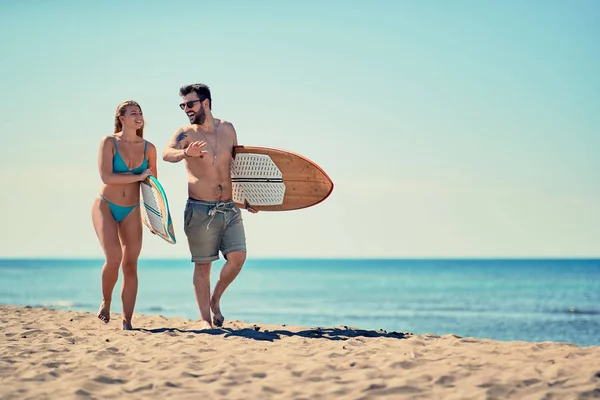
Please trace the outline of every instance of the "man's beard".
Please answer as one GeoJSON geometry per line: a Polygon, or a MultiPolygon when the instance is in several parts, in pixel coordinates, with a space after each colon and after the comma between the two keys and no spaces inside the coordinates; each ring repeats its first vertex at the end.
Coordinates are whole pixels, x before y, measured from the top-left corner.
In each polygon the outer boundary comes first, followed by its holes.
{"type": "Polygon", "coordinates": [[[190,123],[193,124],[201,125],[205,122],[206,116],[205,110],[201,107],[198,113],[194,113],[196,114],[192,117],[190,117],[190,123]]]}

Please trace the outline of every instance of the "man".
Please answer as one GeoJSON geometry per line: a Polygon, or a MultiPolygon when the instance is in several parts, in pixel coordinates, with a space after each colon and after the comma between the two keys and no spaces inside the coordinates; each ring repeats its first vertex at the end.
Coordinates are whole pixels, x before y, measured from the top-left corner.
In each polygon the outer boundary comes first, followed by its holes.
{"type": "MultiPolygon", "coordinates": [[[[188,174],[188,198],[184,213],[184,230],[187,238],[192,260],[195,264],[193,280],[195,292],[201,316],[201,323],[203,328],[221,327],[224,319],[220,309],[220,300],[225,290],[238,275],[246,259],[245,233],[240,209],[233,203],[230,164],[233,149],[237,144],[236,131],[231,123],[212,117],[212,99],[210,90],[205,84],[193,84],[181,87],[179,93],[183,101],[180,105],[189,118],[190,124],[177,130],[163,151],[163,160],[174,163],[184,160],[188,174]],[[210,272],[212,261],[219,259],[219,249],[226,260],[212,295],[210,295],[210,272]]],[[[255,213],[254,209],[248,207],[249,211],[255,213]]]]}

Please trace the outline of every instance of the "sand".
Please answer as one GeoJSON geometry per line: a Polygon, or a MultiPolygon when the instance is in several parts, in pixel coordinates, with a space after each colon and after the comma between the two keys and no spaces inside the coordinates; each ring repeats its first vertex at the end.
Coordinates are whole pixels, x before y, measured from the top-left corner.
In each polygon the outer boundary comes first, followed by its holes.
{"type": "Polygon", "coordinates": [[[112,313],[109,325],[99,321],[93,313],[0,305],[0,399],[185,399],[501,399],[600,399],[600,347],[583,347],[562,343],[505,342],[445,335],[441,336],[365,330],[343,327],[312,328],[244,323],[240,321],[226,321],[224,328],[200,331],[196,322],[187,319],[145,315],[134,315],[134,331],[121,331],[119,313],[112,313]]]}

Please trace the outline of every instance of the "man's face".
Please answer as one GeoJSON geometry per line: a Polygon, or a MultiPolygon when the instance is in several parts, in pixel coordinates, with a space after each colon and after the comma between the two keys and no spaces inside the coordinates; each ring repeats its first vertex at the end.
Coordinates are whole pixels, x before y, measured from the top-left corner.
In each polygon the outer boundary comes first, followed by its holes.
{"type": "Polygon", "coordinates": [[[206,113],[196,93],[192,92],[183,97],[182,96],[183,111],[187,114],[191,124],[196,124],[200,125],[203,124],[206,118],[206,113]]]}

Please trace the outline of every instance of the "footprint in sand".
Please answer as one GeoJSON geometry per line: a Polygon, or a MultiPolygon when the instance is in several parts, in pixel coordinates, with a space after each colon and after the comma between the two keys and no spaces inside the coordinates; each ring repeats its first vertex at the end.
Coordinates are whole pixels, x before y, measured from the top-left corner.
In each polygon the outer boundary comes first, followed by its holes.
{"type": "Polygon", "coordinates": [[[451,386],[455,382],[455,378],[453,376],[447,375],[443,375],[436,380],[435,383],[436,384],[444,386],[451,386]]]}
{"type": "Polygon", "coordinates": [[[152,390],[154,387],[155,386],[151,383],[129,390],[125,389],[124,391],[128,393],[136,393],[147,390],[152,390]]]}
{"type": "Polygon", "coordinates": [[[94,382],[105,384],[123,384],[127,383],[127,380],[125,380],[117,378],[113,378],[102,375],[99,376],[93,379],[94,382]]]}

